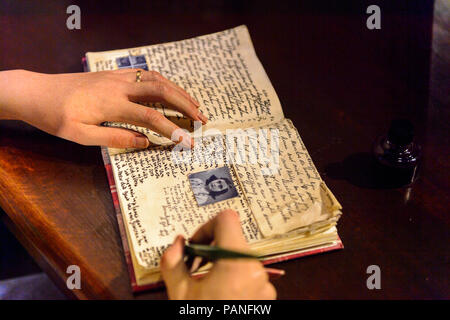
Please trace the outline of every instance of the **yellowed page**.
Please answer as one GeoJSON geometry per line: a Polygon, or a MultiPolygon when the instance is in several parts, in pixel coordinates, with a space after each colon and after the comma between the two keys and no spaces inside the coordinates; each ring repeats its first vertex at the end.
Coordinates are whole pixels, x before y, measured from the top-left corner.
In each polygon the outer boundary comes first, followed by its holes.
{"type": "MultiPolygon", "coordinates": [[[[283,112],[277,95],[259,60],[256,55],[246,26],[242,25],[238,27],[221,32],[180,41],[128,49],[99,52],[88,52],[86,56],[90,71],[114,70],[118,68],[116,58],[132,55],[144,55],[149,69],[157,71],[186,90],[192,96],[200,102],[200,110],[210,119],[204,130],[212,128],[220,130],[236,126],[243,127],[251,126],[256,123],[262,124],[277,121],[283,118],[283,112]]],[[[164,145],[172,144],[170,140],[155,134],[147,129],[128,125],[128,127],[147,135],[152,143],[164,145]]],[[[167,116],[183,116],[179,113],[166,108],[157,108],[160,104],[154,107],[167,116]]]]}
{"type": "Polygon", "coordinates": [[[172,159],[172,147],[165,147],[112,155],[110,159],[123,217],[137,262],[142,266],[149,269],[157,269],[159,265],[159,260],[162,253],[179,233],[189,238],[198,227],[206,222],[222,210],[229,208],[239,212],[244,233],[247,240],[251,242],[261,239],[261,235],[232,168],[230,172],[239,196],[204,206],[199,206],[194,196],[188,177],[191,173],[227,166],[223,156],[223,137],[206,136],[202,144],[197,144],[195,152],[195,158],[185,163],[178,163],[172,159]]]}
{"type": "Polygon", "coordinates": [[[334,220],[340,215],[341,206],[323,182],[312,161],[296,129],[290,120],[284,119],[278,123],[263,127],[262,130],[252,135],[247,132],[243,132],[247,140],[240,139],[244,142],[239,148],[238,144],[233,145],[236,150],[243,149],[239,154],[244,154],[247,159],[240,159],[240,163],[234,164],[234,168],[258,225],[264,237],[271,237],[283,234],[304,227],[313,228],[314,224],[334,220]],[[247,155],[254,153],[251,148],[259,148],[259,161],[251,161],[247,155]],[[265,155],[265,159],[260,155],[265,155]]]}
{"type": "Polygon", "coordinates": [[[334,224],[339,217],[341,207],[319,176],[296,130],[289,120],[283,120],[279,123],[245,130],[227,130],[227,135],[206,136],[199,140],[194,149],[189,151],[177,152],[175,147],[165,147],[112,155],[111,161],[121,208],[138,264],[153,271],[158,268],[160,255],[179,233],[189,238],[196,229],[223,209],[230,208],[239,212],[245,237],[255,248],[267,245],[268,238],[279,241],[269,252],[282,248],[283,236],[302,237],[306,234],[334,224]],[[189,174],[219,168],[224,166],[229,167],[233,182],[239,193],[238,197],[206,205],[199,205],[189,180],[189,174]]]}

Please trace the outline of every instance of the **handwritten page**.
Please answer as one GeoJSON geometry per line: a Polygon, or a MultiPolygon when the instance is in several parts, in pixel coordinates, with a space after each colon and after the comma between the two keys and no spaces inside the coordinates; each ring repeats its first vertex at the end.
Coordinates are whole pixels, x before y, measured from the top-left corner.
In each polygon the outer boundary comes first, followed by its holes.
{"type": "Polygon", "coordinates": [[[239,197],[204,206],[198,206],[189,182],[188,175],[192,173],[220,167],[226,165],[223,149],[223,138],[210,136],[203,139],[203,143],[199,145],[195,156],[199,159],[193,159],[192,163],[180,164],[174,163],[171,156],[172,147],[162,147],[127,153],[119,153],[111,156],[111,161],[121,208],[138,262],[147,268],[158,268],[161,254],[172,242],[175,236],[179,233],[189,238],[198,227],[206,222],[222,210],[229,208],[239,212],[245,237],[249,242],[261,239],[261,235],[257,226],[253,215],[243,194],[240,185],[232,170],[233,182],[239,192],[239,197]],[[218,158],[210,153],[219,154],[218,158]]]}
{"type": "Polygon", "coordinates": [[[246,198],[264,237],[269,237],[283,234],[307,226],[311,229],[317,221],[329,223],[340,215],[341,206],[326,186],[315,167],[297,130],[290,120],[285,119],[278,123],[262,128],[268,133],[276,133],[279,142],[277,150],[268,149],[256,151],[251,148],[261,147],[263,139],[271,141],[270,137],[264,138],[243,132],[248,140],[243,146],[241,153],[245,155],[264,153],[268,161],[259,161],[253,164],[249,159],[240,159],[241,164],[234,164],[235,171],[243,189],[246,198]],[[249,141],[251,136],[259,141],[249,141]]]}
{"type": "Polygon", "coordinates": [[[195,149],[183,155],[192,157],[183,163],[175,161],[173,157],[173,147],[162,147],[126,153],[119,153],[111,156],[111,160],[121,207],[137,259],[141,265],[147,268],[158,268],[161,254],[179,233],[189,238],[198,227],[224,209],[230,208],[239,212],[245,237],[251,243],[282,235],[295,230],[310,231],[318,223],[329,225],[339,217],[341,207],[321,179],[297,131],[289,120],[283,120],[278,123],[268,126],[258,127],[265,132],[276,132],[279,136],[279,154],[271,154],[271,149],[254,152],[259,158],[261,151],[265,153],[269,161],[265,162],[260,159],[252,164],[249,159],[242,159],[251,153],[250,148],[262,145],[245,139],[240,147],[228,143],[240,134],[250,139],[256,137],[243,130],[234,133],[233,139],[222,135],[202,137],[202,142],[197,144],[195,149]],[[234,185],[238,191],[239,197],[203,206],[198,206],[188,178],[191,173],[215,169],[226,165],[230,166],[234,185]],[[235,158],[238,153],[242,158],[235,158]]]}
{"type": "MultiPolygon", "coordinates": [[[[221,32],[185,40],[136,48],[93,53],[89,51],[86,55],[90,71],[118,70],[117,59],[122,57],[144,55],[149,69],[157,71],[183,88],[200,103],[200,110],[210,119],[204,129],[214,128],[220,130],[235,126],[250,126],[255,123],[269,123],[283,119],[283,112],[278,98],[272,85],[256,55],[246,25],[221,32]]],[[[164,145],[171,144],[170,140],[157,135],[149,129],[128,125],[120,124],[125,127],[146,134],[152,143],[164,145]]],[[[168,117],[184,117],[181,113],[165,108],[160,104],[152,106],[168,117]]]]}

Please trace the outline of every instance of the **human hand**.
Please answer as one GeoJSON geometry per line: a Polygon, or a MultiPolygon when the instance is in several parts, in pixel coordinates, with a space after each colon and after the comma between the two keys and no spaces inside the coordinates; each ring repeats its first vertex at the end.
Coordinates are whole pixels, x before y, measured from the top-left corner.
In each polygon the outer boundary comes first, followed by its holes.
{"type": "MultiPolygon", "coordinates": [[[[183,258],[184,240],[182,236],[178,236],[172,245],[165,252],[161,261],[161,272],[167,288],[170,299],[248,299],[252,300],[259,299],[276,299],[276,290],[268,280],[268,276],[263,266],[259,261],[247,259],[224,259],[216,261],[209,273],[201,278],[196,279],[191,277],[187,269],[183,258]]],[[[194,235],[191,240],[195,243],[203,243],[208,244],[215,240],[215,245],[228,249],[240,251],[247,251],[249,247],[243,236],[238,214],[232,210],[225,210],[201,227],[194,235]]]]}
{"type": "MultiPolygon", "coordinates": [[[[148,128],[170,139],[175,130],[180,128],[159,112],[139,104],[136,102],[159,102],[184,114],[191,119],[205,123],[207,119],[198,109],[199,105],[186,91],[154,71],[142,71],[142,82],[136,82],[136,69],[122,69],[123,70],[86,73],[62,74],[43,74],[20,70],[16,70],[0,72],[0,86],[2,90],[0,97],[0,119],[11,119],[22,120],[46,132],[85,145],[100,145],[119,148],[145,148],[150,144],[144,135],[130,130],[99,126],[107,121],[128,123],[148,128]]],[[[176,133],[184,145],[191,146],[192,138],[181,129],[176,133]]]]}

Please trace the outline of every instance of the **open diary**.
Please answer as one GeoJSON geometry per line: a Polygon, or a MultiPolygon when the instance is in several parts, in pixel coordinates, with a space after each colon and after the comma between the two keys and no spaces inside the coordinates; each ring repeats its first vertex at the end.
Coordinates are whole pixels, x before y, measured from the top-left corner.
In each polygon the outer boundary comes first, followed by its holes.
{"type": "MultiPolygon", "coordinates": [[[[210,119],[206,125],[191,121],[181,114],[160,104],[148,104],[148,108],[155,108],[181,127],[191,132],[196,144],[193,149],[185,149],[149,129],[121,123],[106,123],[105,125],[127,128],[145,134],[151,143],[149,148],[142,150],[102,148],[134,292],[153,287],[161,282],[159,264],[162,253],[173,241],[176,235],[181,234],[188,238],[203,224],[223,209],[230,208],[239,213],[243,231],[253,253],[259,256],[263,263],[272,263],[311,254],[342,248],[342,244],[337,233],[336,224],[341,214],[341,206],[322,180],[292,122],[284,117],[280,102],[274,89],[255,53],[247,27],[240,26],[226,31],[180,41],[128,49],[86,53],[86,70],[93,72],[126,68],[138,68],[157,71],[183,88],[200,103],[200,110],[210,119]]],[[[198,271],[207,272],[208,264],[198,271]]]]}

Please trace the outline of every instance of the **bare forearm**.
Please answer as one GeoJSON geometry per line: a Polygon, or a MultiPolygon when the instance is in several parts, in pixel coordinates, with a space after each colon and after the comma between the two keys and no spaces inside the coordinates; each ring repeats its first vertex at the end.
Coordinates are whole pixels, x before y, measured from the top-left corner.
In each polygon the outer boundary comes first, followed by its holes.
{"type": "Polygon", "coordinates": [[[0,72],[0,86],[2,89],[0,95],[0,119],[7,119],[22,120],[30,123],[37,122],[32,119],[41,119],[46,116],[43,112],[44,106],[50,106],[51,97],[54,93],[56,88],[52,85],[52,76],[23,70],[12,70],[0,72]]]}
{"type": "Polygon", "coordinates": [[[29,84],[26,80],[26,74],[29,72],[22,70],[12,70],[8,71],[4,71],[0,72],[0,86],[2,89],[0,95],[0,119],[14,119],[21,120],[21,113],[22,113],[20,109],[24,108],[21,98],[24,94],[29,88],[29,84]]]}
{"type": "MultiPolygon", "coordinates": [[[[116,121],[125,122],[145,127],[158,132],[171,139],[175,130],[181,130],[181,136],[184,144],[190,145],[191,138],[174,124],[155,110],[141,106],[134,102],[162,102],[185,114],[189,118],[206,123],[206,118],[198,111],[199,104],[195,101],[181,88],[158,73],[141,70],[124,70],[90,73],[56,74],[52,75],[32,72],[23,70],[0,71],[0,119],[9,119],[22,120],[51,134],[86,145],[105,145],[118,148],[126,148],[130,147],[143,148],[149,145],[147,138],[141,134],[121,129],[103,128],[99,125],[106,121],[116,121]],[[142,73],[142,82],[135,82],[137,72],[142,73]]],[[[176,142],[181,140],[176,138],[176,142]]]]}

